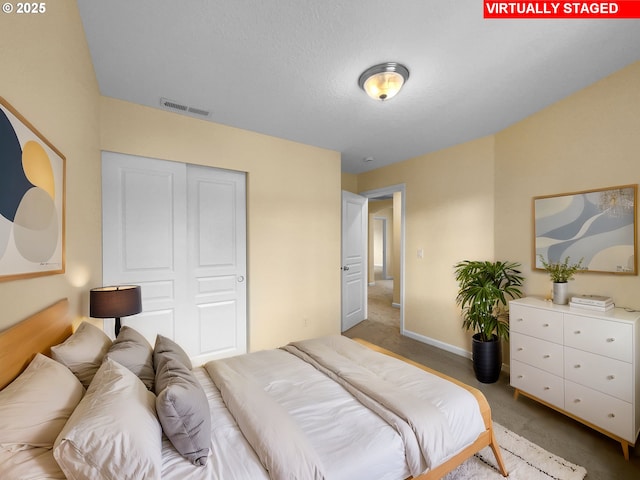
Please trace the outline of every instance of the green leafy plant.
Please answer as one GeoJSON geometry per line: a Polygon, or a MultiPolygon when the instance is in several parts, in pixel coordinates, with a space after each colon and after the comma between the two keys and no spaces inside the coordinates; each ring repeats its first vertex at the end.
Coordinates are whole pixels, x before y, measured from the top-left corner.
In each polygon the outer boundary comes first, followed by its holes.
{"type": "Polygon", "coordinates": [[[574,278],[575,273],[583,269],[582,265],[583,259],[582,257],[577,263],[570,263],[570,256],[565,257],[564,261],[552,262],[547,262],[540,253],[539,257],[544,268],[551,277],[552,282],[557,283],[565,283],[574,278]]]}
{"type": "Polygon", "coordinates": [[[501,339],[508,339],[509,335],[508,312],[508,300],[512,298],[518,298],[522,296],[521,288],[524,279],[519,268],[521,264],[514,262],[508,262],[472,261],[466,260],[458,263],[454,266],[456,280],[459,286],[456,302],[462,309],[463,317],[463,328],[479,333],[481,341],[490,341],[495,333],[501,339]]]}

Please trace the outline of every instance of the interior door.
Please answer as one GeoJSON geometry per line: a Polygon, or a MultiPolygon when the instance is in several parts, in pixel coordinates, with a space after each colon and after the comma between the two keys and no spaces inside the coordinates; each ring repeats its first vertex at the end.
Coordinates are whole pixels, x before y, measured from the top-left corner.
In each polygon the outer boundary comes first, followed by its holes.
{"type": "MultiPolygon", "coordinates": [[[[141,285],[143,313],[122,319],[122,325],[130,325],[140,331],[153,345],[157,333],[178,341],[196,364],[212,359],[246,352],[246,220],[245,177],[243,173],[114,153],[103,152],[103,285],[133,284],[141,285]]],[[[105,320],[105,331],[112,335],[114,323],[105,320]]]]}
{"type": "Polygon", "coordinates": [[[368,220],[367,216],[368,198],[345,191],[342,191],[342,280],[341,284],[342,298],[342,313],[341,330],[345,331],[367,318],[367,226],[368,220]]]}

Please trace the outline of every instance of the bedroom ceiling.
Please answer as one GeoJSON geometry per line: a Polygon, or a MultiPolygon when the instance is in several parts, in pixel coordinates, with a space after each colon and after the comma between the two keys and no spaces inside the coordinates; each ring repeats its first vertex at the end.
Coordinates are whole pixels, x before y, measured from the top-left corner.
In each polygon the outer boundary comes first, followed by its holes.
{"type": "Polygon", "coordinates": [[[481,0],[424,1],[410,0],[395,3],[377,0],[135,0],[77,0],[102,95],[161,109],[161,98],[211,113],[206,118],[197,113],[186,113],[207,120],[341,152],[343,172],[359,173],[491,134],[640,59],[640,20],[484,20],[481,0]],[[407,66],[411,75],[400,94],[386,102],[375,102],[357,87],[358,76],[370,66],[387,61],[399,62],[407,66]]]}

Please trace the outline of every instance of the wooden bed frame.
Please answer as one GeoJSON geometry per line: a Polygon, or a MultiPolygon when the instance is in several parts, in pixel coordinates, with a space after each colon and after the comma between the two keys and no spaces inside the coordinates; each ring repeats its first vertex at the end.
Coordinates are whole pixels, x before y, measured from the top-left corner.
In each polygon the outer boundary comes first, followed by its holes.
{"type": "MultiPolygon", "coordinates": [[[[50,356],[50,347],[64,341],[72,332],[72,322],[68,314],[68,299],[63,299],[0,333],[0,390],[19,375],[38,352],[50,356]]],[[[486,428],[476,441],[458,454],[431,471],[413,480],[433,480],[438,479],[455,468],[481,449],[487,446],[491,447],[503,476],[508,476],[493,430],[490,407],[485,397],[480,391],[457,380],[363,340],[354,339],[371,349],[404,361],[417,367],[446,379],[468,390],[477,399],[486,428]]]]}
{"type": "Polygon", "coordinates": [[[0,390],[18,376],[31,361],[38,352],[50,356],[50,346],[62,343],[72,332],[72,322],[68,314],[68,299],[63,299],[22,321],[6,330],[0,332],[0,390]]]}

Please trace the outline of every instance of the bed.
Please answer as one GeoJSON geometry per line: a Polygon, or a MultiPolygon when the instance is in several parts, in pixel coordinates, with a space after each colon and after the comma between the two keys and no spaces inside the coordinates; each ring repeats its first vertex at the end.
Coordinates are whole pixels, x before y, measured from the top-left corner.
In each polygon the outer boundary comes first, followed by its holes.
{"type": "MultiPolygon", "coordinates": [[[[485,446],[491,447],[504,477],[507,473],[493,431],[489,404],[480,391],[369,343],[336,335],[292,343],[279,349],[257,352],[212,362],[193,368],[180,347],[159,336],[154,347],[124,341],[106,344],[98,356],[92,376],[84,379],[72,365],[59,363],[64,348],[73,343],[86,322],[72,335],[67,300],[62,300],[0,334],[0,478],[150,478],[208,480],[279,479],[439,479],[485,446]],[[30,418],[28,424],[14,427],[12,418],[33,409],[28,415],[36,417],[59,402],[60,408],[46,419],[30,418]],[[153,369],[139,361],[129,365],[117,355],[143,352],[153,357],[153,369]],[[46,386],[32,386],[38,371],[46,386]],[[31,394],[29,401],[19,396],[31,394]]],[[[136,331],[123,328],[121,334],[135,340],[136,331]]]]}

